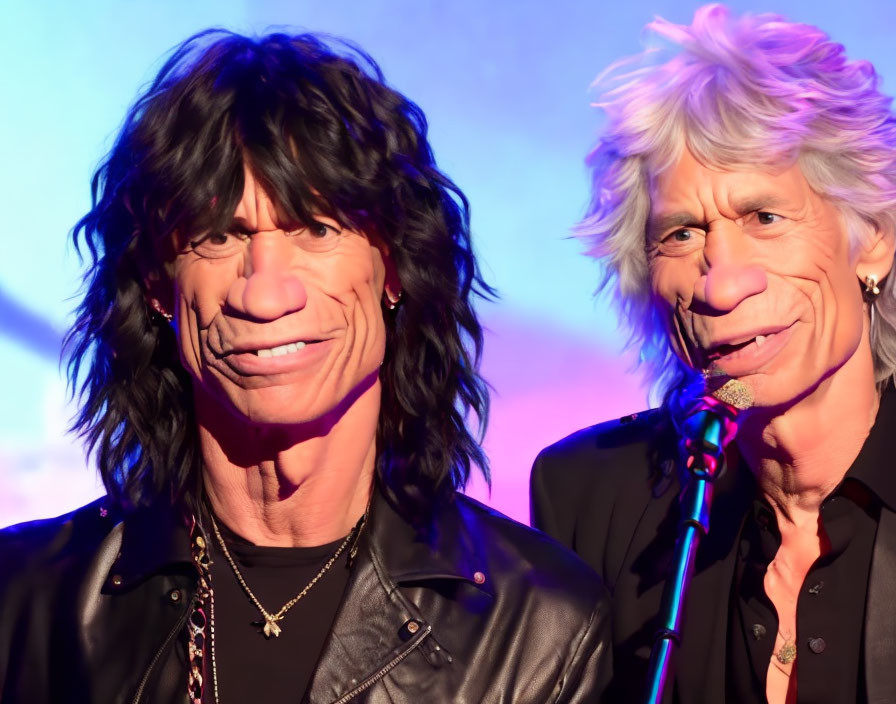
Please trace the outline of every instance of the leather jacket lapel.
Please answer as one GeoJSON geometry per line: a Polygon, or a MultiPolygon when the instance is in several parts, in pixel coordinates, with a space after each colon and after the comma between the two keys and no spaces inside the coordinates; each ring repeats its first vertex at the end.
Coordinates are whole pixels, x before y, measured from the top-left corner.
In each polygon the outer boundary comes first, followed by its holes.
{"type": "Polygon", "coordinates": [[[390,589],[382,583],[379,565],[372,559],[359,559],[355,566],[342,604],[317,666],[312,684],[304,701],[308,704],[329,704],[353,699],[393,669],[431,634],[431,627],[394,586],[390,589]]]}
{"type": "MultiPolygon", "coordinates": [[[[475,585],[473,568],[478,552],[474,539],[465,531],[456,502],[440,508],[425,529],[416,530],[400,517],[379,492],[375,490],[368,527],[360,537],[357,557],[343,601],[319,660],[314,679],[304,700],[305,704],[332,704],[350,701],[363,701],[362,693],[399,666],[405,658],[416,657],[418,666],[407,673],[415,682],[411,689],[433,692],[434,701],[439,701],[440,682],[447,687],[448,683],[436,677],[442,667],[451,663],[451,656],[438,644],[426,609],[417,606],[398,585],[443,581],[465,581],[475,585]],[[420,657],[428,663],[422,671],[431,673],[429,677],[421,676],[420,657]]],[[[490,586],[476,584],[487,600],[490,586]]]]}
{"type": "MultiPolygon", "coordinates": [[[[182,702],[186,695],[186,677],[182,664],[184,646],[180,638],[195,585],[195,576],[189,560],[189,539],[180,519],[182,511],[161,504],[152,508],[137,510],[112,528],[96,549],[95,555],[81,575],[73,597],[77,646],[72,648],[72,657],[79,656],[85,686],[78,694],[78,701],[107,704],[127,704],[150,702],[182,702]]],[[[105,509],[105,502],[98,502],[90,513],[98,511],[103,521],[114,521],[111,509],[105,509]]]]}
{"type": "Polygon", "coordinates": [[[884,505],[881,512],[873,553],[869,581],[865,620],[864,654],[866,691],[868,704],[891,704],[896,701],[896,634],[893,611],[896,600],[896,514],[884,505]]]}

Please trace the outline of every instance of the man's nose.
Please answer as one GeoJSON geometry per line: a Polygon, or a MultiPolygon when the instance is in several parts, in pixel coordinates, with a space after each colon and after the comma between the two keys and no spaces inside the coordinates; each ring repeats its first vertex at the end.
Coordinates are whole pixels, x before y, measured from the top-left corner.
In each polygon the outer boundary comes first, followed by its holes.
{"type": "Polygon", "coordinates": [[[704,264],[704,274],[699,278],[695,287],[695,299],[709,307],[712,311],[724,313],[732,310],[744,300],[767,289],[767,279],[765,269],[753,262],[751,242],[736,224],[729,222],[726,226],[714,228],[707,234],[703,252],[704,264]]]}
{"type": "Polygon", "coordinates": [[[227,297],[227,304],[236,310],[259,320],[273,320],[303,308],[308,300],[304,284],[291,264],[296,251],[281,231],[266,231],[253,234],[250,238],[245,254],[243,274],[231,287],[227,297]]]}

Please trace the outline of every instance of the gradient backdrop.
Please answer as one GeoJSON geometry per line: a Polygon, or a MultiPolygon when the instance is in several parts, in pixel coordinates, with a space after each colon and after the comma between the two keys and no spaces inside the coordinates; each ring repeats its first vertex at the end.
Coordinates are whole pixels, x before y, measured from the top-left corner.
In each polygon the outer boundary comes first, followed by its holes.
{"type": "MultiPolygon", "coordinates": [[[[287,0],[0,0],[0,204],[2,208],[0,271],[0,368],[5,378],[0,395],[0,525],[63,513],[102,493],[77,441],[64,433],[71,412],[58,366],[59,347],[79,285],[79,263],[68,242],[68,230],[89,206],[89,179],[140,86],[154,74],[165,51],[193,32],[214,25],[249,33],[285,28],[326,32],[354,40],[378,59],[390,83],[416,101],[428,115],[436,158],[472,200],[475,243],[486,278],[501,292],[500,302],[479,306],[488,331],[483,372],[494,388],[492,417],[485,443],[492,462],[492,489],[475,480],[468,492],[519,520],[528,521],[527,481],[537,450],[576,429],[646,407],[646,394],[606,302],[592,298],[597,269],[567,236],[588,198],[583,158],[599,128],[599,115],[588,106],[590,82],[610,61],[642,49],[642,27],[656,15],[687,23],[700,2],[663,0],[548,2],[533,0],[486,2],[287,0]]],[[[831,5],[795,0],[730,3],[735,10],[773,11],[823,27],[855,57],[872,60],[893,91],[896,69],[891,29],[896,25],[896,4],[881,1],[831,5]]]]}

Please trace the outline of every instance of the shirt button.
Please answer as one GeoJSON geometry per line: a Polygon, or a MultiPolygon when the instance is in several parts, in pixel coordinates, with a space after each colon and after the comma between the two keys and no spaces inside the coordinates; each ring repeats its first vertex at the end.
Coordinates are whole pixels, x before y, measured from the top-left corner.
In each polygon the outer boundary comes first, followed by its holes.
{"type": "Polygon", "coordinates": [[[808,644],[811,651],[816,654],[820,654],[824,651],[826,647],[826,643],[824,639],[820,637],[814,637],[809,639],[808,644]]]}
{"type": "Polygon", "coordinates": [[[178,603],[181,599],[181,591],[178,589],[172,589],[169,593],[170,600],[174,603],[178,603]]]}
{"type": "Polygon", "coordinates": [[[111,580],[111,582],[115,587],[119,587],[122,585],[123,581],[121,576],[119,575],[114,575],[111,580]]]}

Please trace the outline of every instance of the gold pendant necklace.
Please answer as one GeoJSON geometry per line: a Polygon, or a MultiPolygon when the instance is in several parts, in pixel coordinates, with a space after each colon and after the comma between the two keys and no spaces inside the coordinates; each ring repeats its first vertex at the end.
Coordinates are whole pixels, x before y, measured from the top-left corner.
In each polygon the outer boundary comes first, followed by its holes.
{"type": "Polygon", "coordinates": [[[774,655],[780,663],[785,665],[790,664],[796,659],[797,653],[796,642],[779,631],[779,635],[783,638],[784,642],[781,647],[774,655]]]}
{"type": "MultiPolygon", "coordinates": [[[[217,674],[215,626],[215,610],[214,591],[212,587],[211,562],[208,543],[194,515],[191,519],[191,555],[198,574],[197,589],[193,597],[188,619],[188,700],[190,704],[202,704],[206,667],[210,669],[214,704],[218,704],[220,700],[217,674]]],[[[272,627],[262,631],[268,638],[281,632],[276,622],[282,618],[284,612],[302,597],[338,557],[348,544],[350,568],[358,550],[358,540],[368,517],[370,506],[368,502],[367,509],[331,560],[315,578],[292,602],[285,605],[277,615],[272,616],[263,609],[246,585],[228,552],[213,517],[209,514],[225,555],[244,589],[265,617],[265,627],[270,623],[272,627]]]]}
{"type": "Polygon", "coordinates": [[[211,523],[217,540],[241,587],[263,617],[263,626],[261,631],[266,638],[278,637],[283,630],[278,624],[289,610],[305,596],[310,590],[332,566],[363,526],[367,516],[366,510],[365,513],[345,539],[312,580],[294,597],[285,603],[276,613],[272,613],[265,609],[246,583],[227,547],[215,520],[213,515],[209,512],[211,523]]]}

